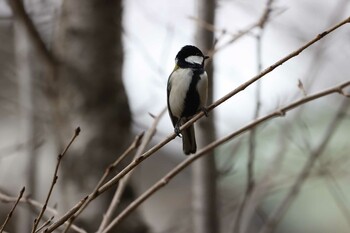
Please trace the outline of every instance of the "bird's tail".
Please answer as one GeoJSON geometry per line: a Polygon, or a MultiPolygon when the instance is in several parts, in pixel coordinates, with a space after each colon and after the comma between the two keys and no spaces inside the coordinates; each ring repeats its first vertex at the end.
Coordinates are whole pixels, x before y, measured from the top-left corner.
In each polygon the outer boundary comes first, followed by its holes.
{"type": "Polygon", "coordinates": [[[192,153],[196,153],[196,148],[197,150],[195,135],[194,127],[192,124],[190,127],[182,131],[182,132],[183,150],[186,155],[188,155],[192,153]]]}

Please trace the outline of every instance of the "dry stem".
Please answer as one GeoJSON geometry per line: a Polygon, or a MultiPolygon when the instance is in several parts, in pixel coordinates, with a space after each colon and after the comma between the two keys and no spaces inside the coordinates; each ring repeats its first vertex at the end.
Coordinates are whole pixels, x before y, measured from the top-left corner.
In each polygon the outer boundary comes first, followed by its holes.
{"type": "MultiPolygon", "coordinates": [[[[25,203],[34,208],[39,210],[37,212],[39,213],[43,206],[43,204],[37,201],[32,199],[25,196],[19,201],[19,203],[25,203]]],[[[0,193],[0,201],[6,203],[15,203],[17,199],[17,197],[13,197],[5,194],[4,193],[0,193]]],[[[48,206],[46,207],[46,211],[55,216],[57,215],[57,211],[53,208],[48,206]]],[[[72,225],[72,229],[80,233],[86,233],[86,231],[82,229],[75,225],[72,225]]],[[[64,223],[67,224],[69,223],[64,223]]]]}
{"type": "MultiPolygon", "coordinates": [[[[90,194],[65,214],[55,223],[45,230],[45,232],[51,232],[54,230],[77,212],[82,205],[81,202],[85,202],[86,199],[93,199],[100,195],[112,187],[119,182],[119,180],[139,164],[157,151],[176,137],[176,133],[172,133],[172,134],[162,141],[143,154],[138,158],[134,160],[120,172],[110,180],[102,186],[95,192],[90,194]]],[[[212,110],[226,101],[236,94],[242,91],[246,88],[272,71],[285,62],[297,56],[307,48],[320,40],[324,37],[329,34],[346,24],[350,22],[350,16],[348,18],[340,22],[334,26],[324,32],[319,34],[313,39],[301,47],[280,60],[275,63],[266,69],[262,72],[233,90],[218,100],[208,107],[208,111],[212,110]]],[[[204,113],[200,112],[185,124],[180,127],[180,130],[186,129],[195,122],[202,117],[203,117],[204,113]]],[[[284,114],[281,111],[278,115],[284,114]]],[[[342,90],[337,90],[338,92],[342,90]]]]}
{"type": "MultiPolygon", "coordinates": [[[[116,217],[110,225],[110,228],[116,226],[123,219],[134,210],[142,203],[151,196],[164,186],[168,184],[168,182],[183,170],[199,158],[203,156],[218,146],[231,140],[237,136],[245,132],[250,130],[254,127],[273,118],[278,117],[284,116],[289,111],[301,105],[311,101],[322,97],[328,95],[335,93],[341,93],[344,88],[350,85],[350,81],[349,81],[332,88],[331,88],[303,98],[288,105],[272,113],[258,119],[229,135],[211,143],[205,147],[196,154],[189,157],[178,165],[173,169],[166,175],[145,192],[141,196],[135,200],[116,217]]],[[[109,232],[106,230],[101,233],[109,232]]]]}
{"type": "Polygon", "coordinates": [[[44,204],[38,216],[34,221],[33,227],[31,232],[34,233],[35,233],[39,223],[45,211],[52,193],[54,187],[57,181],[58,177],[58,170],[61,162],[64,156],[80,132],[80,127],[77,127],[72,138],[66,147],[61,154],[58,155],[57,160],[56,166],[51,184],[51,185],[44,204]]]}
{"type": "MultiPolygon", "coordinates": [[[[259,232],[262,233],[268,233],[273,232],[275,228],[284,215],[295,198],[299,192],[301,187],[309,176],[316,161],[323,153],[327,145],[338,126],[340,122],[345,116],[344,109],[348,104],[349,99],[345,99],[329,125],[323,138],[316,149],[312,150],[310,155],[302,170],[297,177],[291,188],[284,199],[281,203],[276,209],[274,213],[269,217],[266,223],[263,227],[259,232]]],[[[340,87],[338,91],[341,95],[343,92],[342,90],[345,86],[342,88],[340,87]]]]}
{"type": "MultiPolygon", "coordinates": [[[[242,202],[238,210],[235,222],[234,228],[234,232],[240,233],[241,218],[247,201],[251,195],[255,185],[254,174],[254,164],[256,148],[256,128],[253,128],[250,132],[249,137],[248,152],[247,175],[247,184],[245,194],[242,202]]],[[[257,61],[257,72],[260,73],[262,69],[262,52],[261,54],[262,46],[262,38],[264,33],[265,25],[267,24],[270,14],[272,10],[271,7],[273,0],[268,0],[265,8],[262,14],[258,23],[259,29],[260,29],[256,37],[257,61]]],[[[254,120],[258,118],[259,116],[261,105],[261,84],[259,79],[256,86],[256,103],[254,115],[254,120]]]]}
{"type": "MultiPolygon", "coordinates": [[[[125,189],[127,183],[131,176],[133,172],[134,171],[131,171],[119,181],[119,184],[115,194],[111,203],[105,215],[104,216],[100,226],[97,232],[99,233],[105,230],[108,231],[109,227],[109,223],[111,222],[112,216],[115,211],[120,203],[121,197],[125,189]]],[[[159,116],[152,116],[154,119],[152,126],[148,129],[143,140],[134,157],[134,159],[137,159],[145,150],[148,145],[155,134],[157,129],[157,126],[160,120],[165,113],[167,109],[165,108],[157,115],[159,116]]]]}
{"type": "Polygon", "coordinates": [[[92,193],[80,208],[74,215],[69,218],[68,224],[63,232],[67,232],[72,225],[75,220],[86,208],[91,201],[94,200],[97,195],[98,190],[103,184],[106,180],[107,178],[126,157],[137,148],[139,147],[144,134],[143,131],[141,134],[137,135],[129,147],[111,164],[107,167],[103,175],[100,179],[98,183],[95,187],[92,193]]]}
{"type": "Polygon", "coordinates": [[[14,211],[17,206],[17,205],[22,197],[25,190],[25,187],[23,187],[13,207],[7,216],[4,222],[0,228],[0,233],[2,233],[3,232],[6,225],[9,221],[12,216],[14,211]]]}

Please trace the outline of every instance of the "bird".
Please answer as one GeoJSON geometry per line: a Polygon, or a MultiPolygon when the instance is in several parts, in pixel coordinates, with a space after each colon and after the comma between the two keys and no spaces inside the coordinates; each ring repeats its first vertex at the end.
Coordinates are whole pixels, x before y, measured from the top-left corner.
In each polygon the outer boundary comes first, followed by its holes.
{"type": "Polygon", "coordinates": [[[209,56],[205,56],[200,49],[192,45],[186,45],[180,49],[175,58],[175,66],[168,79],[167,86],[167,104],[169,115],[173,125],[176,135],[180,137],[181,132],[183,147],[183,151],[185,155],[196,153],[197,148],[195,135],[194,124],[180,132],[180,127],[198,112],[203,111],[207,117],[207,109],[205,108],[208,94],[208,79],[207,74],[204,68],[204,61],[209,58],[209,56]]]}

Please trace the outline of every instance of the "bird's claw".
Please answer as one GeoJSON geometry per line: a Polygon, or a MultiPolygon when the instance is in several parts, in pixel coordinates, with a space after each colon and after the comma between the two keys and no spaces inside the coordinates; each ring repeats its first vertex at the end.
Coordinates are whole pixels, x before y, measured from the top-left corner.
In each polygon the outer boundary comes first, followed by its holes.
{"type": "Polygon", "coordinates": [[[177,136],[181,138],[180,129],[180,127],[179,126],[175,126],[174,131],[177,136]]]}
{"type": "Polygon", "coordinates": [[[201,112],[202,110],[204,114],[207,118],[208,116],[208,109],[206,107],[202,107],[201,110],[201,112]]]}

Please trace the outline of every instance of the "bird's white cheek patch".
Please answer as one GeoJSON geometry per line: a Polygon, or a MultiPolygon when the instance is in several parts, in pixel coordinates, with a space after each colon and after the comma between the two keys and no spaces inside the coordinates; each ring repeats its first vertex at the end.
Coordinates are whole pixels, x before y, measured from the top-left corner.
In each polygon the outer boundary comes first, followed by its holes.
{"type": "Polygon", "coordinates": [[[189,63],[196,64],[202,64],[204,59],[203,57],[199,56],[190,56],[186,58],[185,57],[185,61],[189,63]]]}

